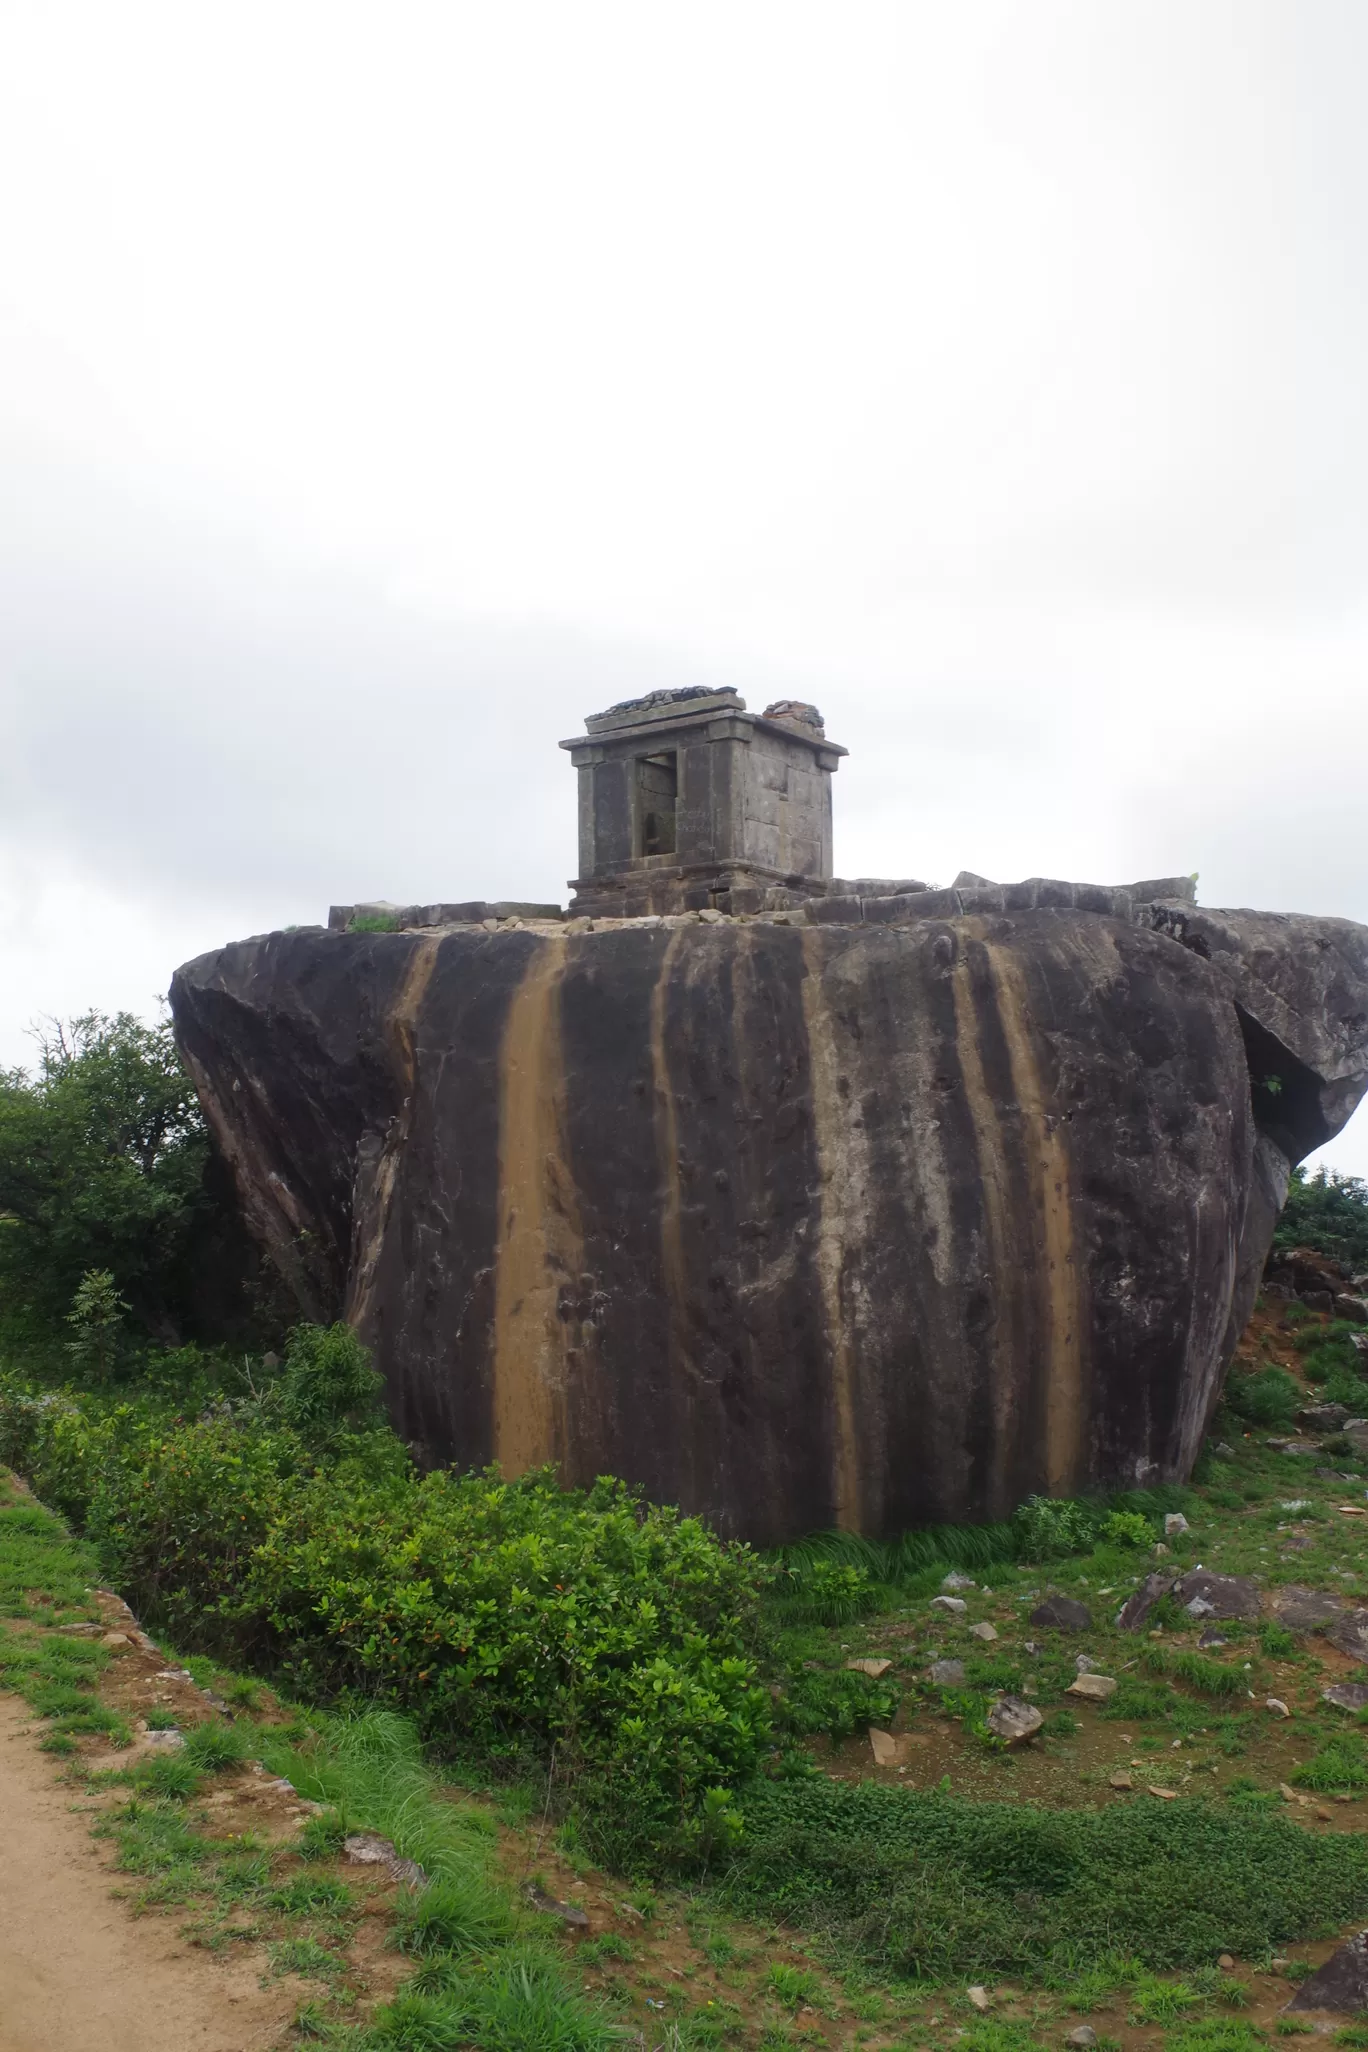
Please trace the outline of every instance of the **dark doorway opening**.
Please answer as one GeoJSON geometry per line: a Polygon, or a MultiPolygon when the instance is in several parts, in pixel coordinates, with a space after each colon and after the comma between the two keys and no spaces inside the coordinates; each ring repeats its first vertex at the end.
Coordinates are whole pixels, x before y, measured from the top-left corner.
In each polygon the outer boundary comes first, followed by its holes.
{"type": "Polygon", "coordinates": [[[643,857],[669,855],[676,853],[676,816],[678,781],[677,752],[669,751],[638,758],[636,764],[637,798],[637,855],[643,857]]]}

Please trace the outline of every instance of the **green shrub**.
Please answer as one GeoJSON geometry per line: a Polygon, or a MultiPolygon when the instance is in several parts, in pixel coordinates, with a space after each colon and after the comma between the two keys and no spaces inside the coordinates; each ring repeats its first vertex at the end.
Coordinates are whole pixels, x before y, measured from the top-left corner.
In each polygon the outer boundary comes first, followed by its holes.
{"type": "Polygon", "coordinates": [[[770,1599],[777,1616],[786,1624],[840,1625],[854,1621],[876,1607],[880,1591],[867,1566],[852,1560],[835,1558],[824,1552],[794,1547],[781,1554],[770,1599]]]}
{"type": "Polygon", "coordinates": [[[326,1446],[343,1430],[374,1428],[382,1423],[382,1380],[371,1364],[369,1353],[348,1325],[340,1322],[326,1328],[307,1324],[294,1326],[287,1339],[283,1372],[274,1394],[276,1407],[284,1424],[310,1446],[326,1446]]]}
{"type": "Polygon", "coordinates": [[[332,1444],[327,1466],[272,1400],[183,1423],[152,1402],[43,1396],[0,1378],[0,1451],[93,1539],[112,1578],[144,1617],[183,1647],[285,1676],[295,1690],[324,1701],[349,1694],[412,1712],[425,1734],[450,1749],[471,1748],[504,1760],[555,1758],[560,1787],[582,1786],[599,1839],[626,1859],[706,1855],[731,1828],[709,1792],[744,1782],[770,1745],[771,1701],[756,1679],[763,1569],[749,1549],[724,1546],[701,1524],[605,1480],[588,1493],[562,1491],[546,1472],[505,1484],[496,1474],[416,1476],[390,1432],[349,1437],[337,1430],[363,1406],[372,1378],[363,1350],[340,1328],[296,1336],[283,1378],[298,1425],[332,1444]]]}
{"type": "Polygon", "coordinates": [[[254,1555],[248,1596],[269,1620],[280,1668],[297,1688],[317,1694],[353,1689],[413,1711],[426,1733],[498,1758],[556,1749],[560,1768],[593,1788],[597,1830],[625,1850],[686,1835],[710,1787],[734,1784],[753,1769],[769,1739],[771,1703],[756,1681],[759,1568],[747,1549],[722,1547],[698,1521],[644,1502],[621,1484],[603,1480],[589,1493],[561,1491],[544,1471],[517,1480],[439,1473],[372,1486],[357,1475],[343,1492],[324,1474],[300,1483],[254,1555]]]}
{"type": "Polygon", "coordinates": [[[1113,1511],[1105,1518],[1100,1535],[1111,1543],[1127,1547],[1147,1546],[1154,1540],[1154,1530],[1148,1519],[1136,1513],[1121,1511],[1113,1511]]]}
{"type": "Polygon", "coordinates": [[[1235,1414],[1249,1423],[1261,1426],[1277,1426],[1291,1423],[1302,1400],[1299,1387],[1294,1378],[1281,1368],[1270,1366],[1252,1374],[1244,1373],[1231,1374],[1225,1387],[1224,1400],[1235,1414]]]}
{"type": "Polygon", "coordinates": [[[885,1725],[894,1717],[902,1693],[899,1687],[883,1678],[874,1679],[858,1671],[840,1669],[793,1673],[776,1707],[776,1720],[780,1728],[802,1736],[824,1734],[837,1742],[872,1724],[885,1725]]]}
{"type": "Polygon", "coordinates": [[[1088,1507],[1076,1501],[1032,1496],[1017,1511],[1014,1522],[1022,1559],[1034,1562],[1045,1561],[1089,1548],[1093,1543],[1096,1531],[1096,1518],[1088,1507]]]}

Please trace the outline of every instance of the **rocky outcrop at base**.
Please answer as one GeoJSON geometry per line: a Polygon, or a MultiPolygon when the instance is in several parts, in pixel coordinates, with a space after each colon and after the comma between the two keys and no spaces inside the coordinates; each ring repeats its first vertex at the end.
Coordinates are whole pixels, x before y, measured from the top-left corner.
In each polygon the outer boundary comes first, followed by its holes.
{"type": "Polygon", "coordinates": [[[1006,1514],[1022,1497],[1185,1476],[1258,1285],[1291,1163],[1338,1131],[1368,1084],[1368,930],[1343,921],[1199,910],[1187,895],[974,883],[945,894],[866,894],[743,918],[708,913],[617,921],[495,920],[392,932],[299,930],[232,945],[184,967],[171,988],[178,1035],[250,1219],[311,1317],[348,1316],[376,1352],[398,1428],[434,1461],[557,1466],[573,1482],[612,1471],[760,1542],[834,1524],[870,1532],[1006,1514]]]}

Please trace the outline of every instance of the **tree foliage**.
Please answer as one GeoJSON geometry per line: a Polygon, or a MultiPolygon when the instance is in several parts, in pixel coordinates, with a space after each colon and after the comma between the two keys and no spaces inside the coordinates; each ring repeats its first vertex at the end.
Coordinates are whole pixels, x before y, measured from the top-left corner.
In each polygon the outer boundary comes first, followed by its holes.
{"type": "Polygon", "coordinates": [[[38,1035],[37,1069],[0,1072],[0,1326],[13,1340],[65,1337],[64,1326],[84,1279],[94,1273],[109,1276],[112,1293],[126,1301],[134,1330],[172,1341],[194,1322],[195,1258],[213,1238],[241,1234],[226,1197],[212,1189],[210,1143],[190,1078],[180,1060],[168,1021],[146,1024],[126,1012],[110,1017],[94,1011],[68,1023],[53,1023],[38,1035]]]}
{"type": "Polygon", "coordinates": [[[1368,1271],[1368,1180],[1323,1169],[1308,1177],[1301,1169],[1294,1170],[1274,1241],[1274,1248],[1282,1251],[1304,1246],[1340,1262],[1355,1272],[1368,1271]]]}

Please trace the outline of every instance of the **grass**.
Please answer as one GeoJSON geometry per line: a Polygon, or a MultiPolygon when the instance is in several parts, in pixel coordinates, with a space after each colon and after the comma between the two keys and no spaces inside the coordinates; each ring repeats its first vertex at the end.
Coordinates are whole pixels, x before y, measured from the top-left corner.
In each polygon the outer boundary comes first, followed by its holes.
{"type": "Polygon", "coordinates": [[[1334,1735],[1308,1762],[1295,1769],[1291,1778],[1294,1784],[1324,1791],[1335,1791],[1368,1787],[1368,1761],[1363,1738],[1353,1731],[1334,1735]]]}
{"type": "MultiPolygon", "coordinates": [[[[1368,1784],[1364,1739],[1317,1706],[1318,1644],[1272,1623],[1223,1625],[1219,1659],[1194,1646],[1199,1629],[1170,1601],[1133,1637],[1113,1630],[1114,1612],[1152,1564],[1130,1528],[1171,1505],[1159,1501],[1035,1507],[1028,1522],[907,1537],[887,1546],[826,1534],[783,1552],[769,1608],[788,1771],[807,1778],[761,1782],[738,1795],[746,1826],[727,1867],[682,1902],[672,1876],[656,1872],[650,1919],[567,1949],[554,1920],[529,1916],[497,1872],[494,1814],[514,1830],[546,1817],[545,1792],[503,1785],[487,1808],[442,1793],[410,1726],[385,1714],[307,1718],[288,1733],[225,1714],[186,1734],[191,1743],[135,1770],[122,1848],[144,1903],[189,1911],[200,1943],[228,1942],[248,1928],[309,1982],[297,2034],[364,2052],[389,2047],[603,2048],[620,2038],[624,2004],[650,1993],[644,2048],[802,2044],[820,2027],[804,2008],[879,2022],[879,2042],[944,2044],[952,2024],[959,2052],[1012,2052],[1047,2035],[1012,2016],[971,2017],[962,1996],[969,1979],[1053,1990],[1055,2007],[1126,2014],[1194,2051],[1250,2052],[1249,2026],[1224,2014],[1241,1990],[1211,1964],[1226,1949],[1253,1959],[1368,1915],[1368,1838],[1316,1830],[1313,1812],[1284,1805],[1278,1781],[1343,1793],[1368,1784]],[[405,1989],[364,2024],[343,2013],[346,1951],[359,1897],[330,1867],[350,1830],[377,1830],[431,1878],[395,1903],[392,1937],[412,1973],[405,1989]],[[283,1852],[206,1840],[195,1804],[210,1775],[231,1770],[246,1746],[322,1810],[283,1852]],[[911,1755],[906,1786],[836,1781],[813,1769],[842,1740],[900,1708],[936,1751],[911,1755]],[[1046,1718],[1047,1743],[1018,1755],[975,1740],[993,1693],[1027,1686],[1046,1718]],[[1030,1609],[1050,1589],[1085,1600],[1095,1621],[1084,1636],[1031,1628],[1030,1609]],[[1065,1697],[1080,1651],[1121,1684],[1097,1707],[1065,1697]],[[694,1927],[695,1963],[666,1979],[655,1953],[681,1913],[694,1927]],[[928,1607],[951,1566],[971,1578],[962,1619],[928,1607]],[[964,1659],[966,1688],[945,1693],[928,1681],[932,1655],[964,1659]],[[1295,1719],[1275,1725],[1256,1702],[1271,1693],[1296,1704],[1295,1719]],[[850,1655],[892,1658],[877,1682],[845,1668],[850,1655]],[[1106,1782],[1112,1765],[1135,1767],[1132,1790],[1114,1797],[1106,1782]],[[970,1624],[990,1615],[1001,1637],[990,1647],[970,1637],[970,1624]],[[1171,1804],[1147,1796],[1148,1782],[1185,1791],[1171,1804]],[[770,1930],[737,1932],[732,1916],[754,1917],[770,1930]],[[1229,1787],[1229,1756],[1251,1771],[1229,1787]],[[1031,1558],[1068,1538],[1075,1551],[1031,1558]]],[[[1335,1509],[1345,1487],[1263,1447],[1256,1435],[1211,1467],[1212,1482],[1175,1495],[1195,1529],[1169,1543],[1170,1562],[1324,1585],[1330,1567],[1359,1568],[1335,1509]],[[1293,1527],[1312,1543],[1284,1554],[1293,1527]]],[[[94,1706],[102,1648],[24,1628],[15,1668],[50,1693],[52,1739],[75,1743],[60,1726],[94,1706]]],[[[239,1713],[254,1708],[257,1685],[203,1660],[185,1663],[239,1713]]],[[[574,1818],[553,1814],[551,1844],[578,1875],[588,1872],[574,1818]]],[[[43,1512],[20,1522],[26,1546],[52,1537],[43,1512]]]]}
{"type": "Polygon", "coordinates": [[[1241,1667],[1227,1665],[1209,1658],[1199,1652],[1187,1649],[1172,1651],[1156,1644],[1144,1648],[1140,1656],[1141,1665],[1150,1673],[1167,1675],[1206,1695],[1216,1698],[1243,1697],[1247,1692],[1247,1677],[1241,1667]]]}
{"type": "MultiPolygon", "coordinates": [[[[126,1769],[79,1768],[91,1789],[128,1790],[127,1798],[101,1814],[92,1828],[113,1846],[115,1869],[130,1882],[134,1907],[191,1912],[190,1936],[212,1949],[249,1938],[265,1943],[271,1972],[321,1984],[321,1993],[304,2006],[300,2035],[357,2048],[474,2045],[496,2052],[603,2052],[623,2034],[604,2013],[570,1986],[563,1961],[547,1940],[528,1940],[526,1919],[496,1868],[496,1826],[482,1809],[449,1799],[428,1765],[414,1728],[400,1715],[373,1712],[297,1720],[292,1727],[215,1717],[186,1730],[184,1748],[150,1754],[126,1769]],[[348,2000],[347,1942],[361,1910],[353,1888],[322,1869],[350,1831],[376,1832],[424,1869],[426,1884],[399,1897],[392,1938],[416,1960],[415,1984],[363,2026],[338,2021],[338,2000],[348,2000]],[[324,1809],[285,1847],[213,1837],[194,1801],[207,1781],[253,1757],[324,1809]]],[[[77,1735],[128,1739],[128,1724],[95,1693],[110,1657],[99,1643],[43,1629],[74,1610],[89,1617],[94,1562],[58,1520],[33,1503],[0,1470],[0,1587],[9,1624],[0,1625],[0,1685],[17,1691],[50,1726],[48,1748],[75,1756],[77,1735]]],[[[244,1708],[257,1699],[256,1685],[215,1669],[200,1676],[244,1708]]],[[[166,1729],[174,1719],[153,1713],[148,1725],[166,1729]]]]}
{"type": "Polygon", "coordinates": [[[1368,1843],[1353,1836],[1315,1839],[1286,1820],[1196,1800],[1120,1804],[1100,1810],[1052,1810],[830,1781],[772,1787],[751,1800],[747,1813],[747,1851],[725,1884],[728,1900],[740,1911],[778,1914],[824,1934],[844,1955],[884,1971],[927,1978],[1035,1973],[1064,1958],[1080,1968],[1114,1956],[1118,1934],[1152,1970],[1207,1965],[1222,1949],[1254,1956],[1300,1933],[1342,1924],[1368,1910],[1368,1843]]]}
{"type": "Polygon", "coordinates": [[[89,1594],[99,1578],[93,1550],[71,1539],[58,1517],[27,1497],[13,1478],[0,1469],[0,1618],[33,1618],[53,1624],[95,1616],[89,1594]]]}

